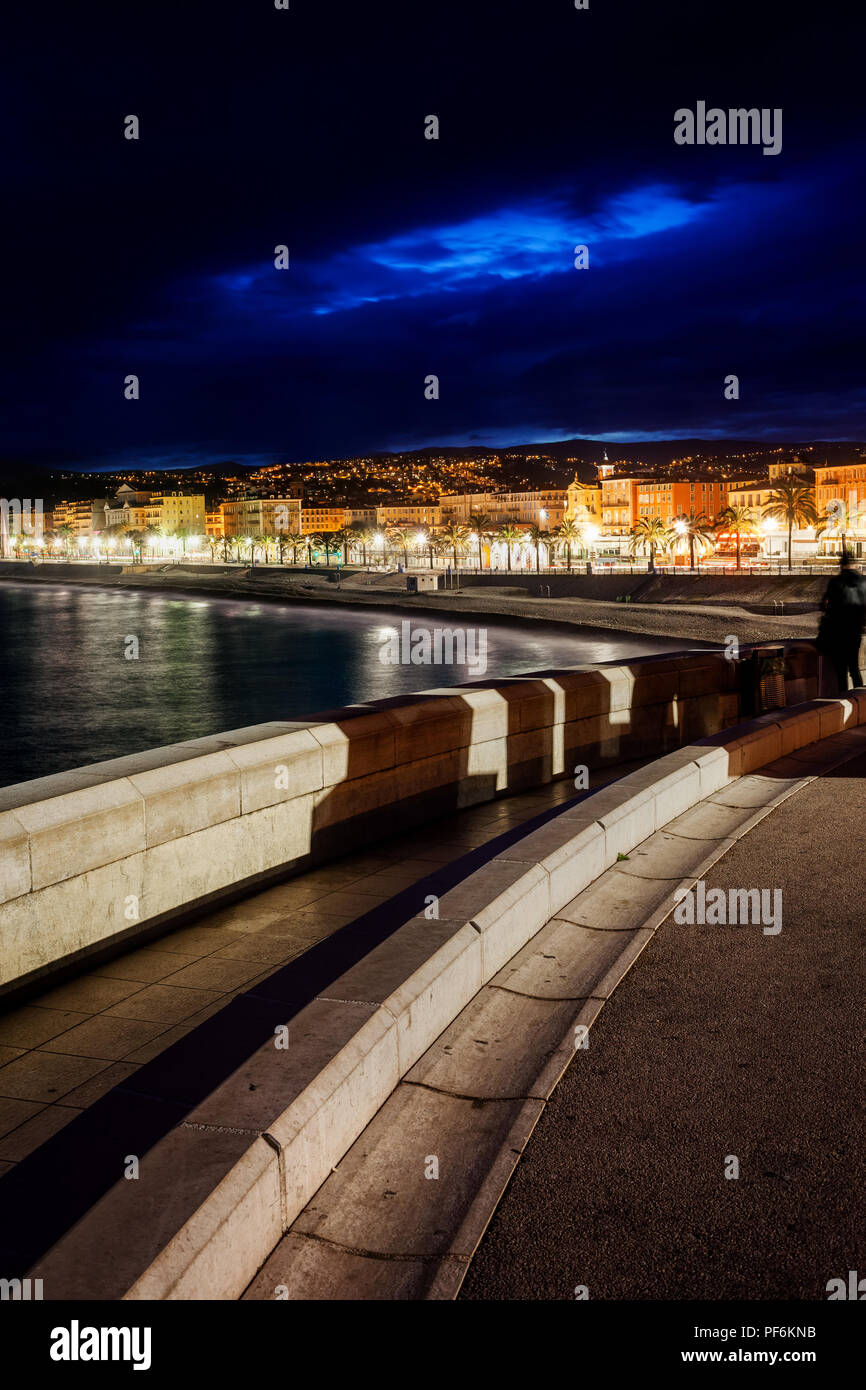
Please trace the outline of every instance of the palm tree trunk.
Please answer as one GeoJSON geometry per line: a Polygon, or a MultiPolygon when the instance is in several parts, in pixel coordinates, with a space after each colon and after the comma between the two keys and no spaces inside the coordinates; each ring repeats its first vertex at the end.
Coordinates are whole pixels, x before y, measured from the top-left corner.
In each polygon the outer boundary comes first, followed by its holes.
{"type": "Polygon", "coordinates": [[[740,555],[740,534],[738,530],[736,533],[736,570],[739,571],[741,566],[740,555]]]}
{"type": "Polygon", "coordinates": [[[793,520],[789,518],[788,533],[788,570],[791,571],[792,567],[792,540],[793,520]]]}
{"type": "Polygon", "coordinates": [[[507,542],[507,569],[510,574],[512,569],[511,543],[507,542]]]}
{"type": "Polygon", "coordinates": [[[691,534],[689,537],[690,565],[690,570],[694,572],[695,566],[695,555],[694,538],[691,534]]]}

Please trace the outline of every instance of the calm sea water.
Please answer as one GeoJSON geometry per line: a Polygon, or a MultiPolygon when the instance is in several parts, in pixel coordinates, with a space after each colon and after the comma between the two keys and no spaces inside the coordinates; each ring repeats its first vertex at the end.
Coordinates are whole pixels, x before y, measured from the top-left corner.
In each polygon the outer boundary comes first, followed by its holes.
{"type": "MultiPolygon", "coordinates": [[[[413,624],[457,626],[446,617],[319,606],[302,607],[245,601],[0,582],[0,652],[5,735],[0,745],[0,786],[167,744],[265,721],[296,719],[355,702],[479,678],[465,667],[382,664],[382,637],[412,615],[413,624]],[[129,637],[138,639],[138,660],[124,659],[129,637]]],[[[681,641],[588,630],[561,634],[506,625],[488,626],[487,676],[511,675],[550,666],[596,662],[684,648],[681,641]]]]}

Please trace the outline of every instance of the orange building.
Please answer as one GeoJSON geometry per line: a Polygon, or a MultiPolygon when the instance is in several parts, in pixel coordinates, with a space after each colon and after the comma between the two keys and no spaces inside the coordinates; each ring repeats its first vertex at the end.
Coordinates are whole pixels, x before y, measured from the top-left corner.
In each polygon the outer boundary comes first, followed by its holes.
{"type": "Polygon", "coordinates": [[[695,480],[665,481],[658,479],[643,479],[636,486],[636,496],[633,525],[639,517],[659,517],[667,524],[671,524],[677,516],[693,517],[703,514],[711,521],[715,520],[728,504],[729,482],[717,480],[695,480]]]}
{"type": "Polygon", "coordinates": [[[863,556],[866,539],[866,458],[852,465],[815,467],[815,504],[819,518],[838,519],[838,526],[823,537],[821,548],[825,553],[839,553],[844,535],[845,543],[857,556],[863,556]]]}

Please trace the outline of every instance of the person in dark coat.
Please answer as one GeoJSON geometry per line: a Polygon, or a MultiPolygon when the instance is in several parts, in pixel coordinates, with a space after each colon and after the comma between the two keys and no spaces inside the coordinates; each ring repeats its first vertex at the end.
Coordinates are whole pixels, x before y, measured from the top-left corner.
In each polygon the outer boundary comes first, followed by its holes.
{"type": "Polygon", "coordinates": [[[859,656],[866,620],[866,579],[854,566],[854,555],[848,551],[843,551],[839,558],[840,571],[829,580],[821,605],[823,613],[818,634],[818,649],[830,660],[836,675],[839,693],[843,694],[847,691],[849,673],[854,687],[862,686],[859,656]]]}

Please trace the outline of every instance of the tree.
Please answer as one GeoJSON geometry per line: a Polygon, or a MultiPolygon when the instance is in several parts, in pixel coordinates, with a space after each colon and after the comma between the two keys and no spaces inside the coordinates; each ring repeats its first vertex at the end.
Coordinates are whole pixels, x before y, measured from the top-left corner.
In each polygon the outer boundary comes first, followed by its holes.
{"type": "Polygon", "coordinates": [[[372,546],[374,542],[375,533],[372,528],[367,526],[360,529],[357,534],[358,543],[360,544],[362,556],[362,565],[366,570],[367,562],[367,548],[372,546]]]}
{"type": "Polygon", "coordinates": [[[408,554],[408,549],[411,542],[411,537],[408,531],[403,528],[392,528],[387,532],[389,544],[403,552],[405,569],[408,570],[409,565],[408,554]]]}
{"type": "Polygon", "coordinates": [[[68,559],[71,543],[75,533],[72,525],[68,522],[60,525],[57,529],[57,535],[62,539],[66,555],[68,559]]]}
{"type": "Polygon", "coordinates": [[[792,533],[795,526],[799,529],[818,526],[818,517],[812,488],[794,479],[786,480],[776,484],[763,508],[763,516],[782,522],[787,526],[788,544],[788,571],[792,569],[792,533]]]}
{"type": "Polygon", "coordinates": [[[444,548],[452,550],[455,571],[459,568],[458,551],[465,551],[470,532],[467,526],[457,523],[449,523],[442,528],[439,538],[444,548]]]}
{"type": "Polygon", "coordinates": [[[534,524],[527,528],[526,536],[535,549],[536,561],[536,570],[540,575],[540,549],[542,544],[549,545],[550,533],[534,524]]]}
{"type": "Polygon", "coordinates": [[[584,539],[584,531],[581,524],[571,519],[567,519],[562,522],[556,534],[557,540],[560,544],[565,544],[567,559],[567,568],[571,573],[572,561],[572,548],[576,543],[583,547],[584,539]]]}
{"type": "Polygon", "coordinates": [[[349,547],[353,545],[358,539],[358,530],[350,526],[346,526],[338,533],[341,537],[343,552],[343,561],[344,565],[348,565],[348,555],[349,547]]]}
{"type": "Polygon", "coordinates": [[[142,548],[144,541],[144,532],[136,528],[129,528],[126,532],[126,536],[131,544],[132,553],[134,562],[137,554],[140,562],[142,548]]]}
{"type": "Polygon", "coordinates": [[[684,514],[677,518],[667,532],[671,548],[678,551],[687,546],[690,558],[690,569],[694,572],[696,551],[701,554],[710,551],[713,546],[713,526],[709,519],[703,512],[695,516],[688,516],[684,514]]]}
{"type": "Polygon", "coordinates": [[[717,530],[735,535],[736,557],[736,570],[739,571],[741,566],[741,536],[760,535],[760,526],[753,512],[747,507],[729,505],[722,510],[717,523],[717,530]]]}
{"type": "Polygon", "coordinates": [[[322,537],[317,534],[307,534],[306,539],[308,564],[311,568],[313,564],[313,546],[318,547],[322,542],[322,537]]]}
{"type": "Polygon", "coordinates": [[[507,561],[507,567],[509,574],[512,569],[512,546],[520,541],[522,534],[513,525],[506,523],[499,528],[497,534],[497,539],[506,545],[507,561]]]}
{"type": "Polygon", "coordinates": [[[631,531],[631,537],[629,545],[629,553],[632,557],[645,551],[649,553],[649,571],[654,573],[656,550],[663,552],[668,548],[670,541],[668,529],[662,519],[657,517],[640,517],[631,531]]]}
{"type": "Polygon", "coordinates": [[[482,548],[484,540],[490,537],[492,524],[490,516],[486,513],[480,512],[470,512],[468,520],[470,532],[476,537],[478,545],[479,571],[483,570],[483,552],[482,548]]]}

